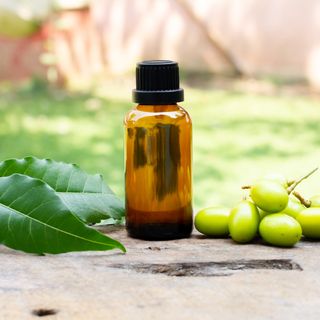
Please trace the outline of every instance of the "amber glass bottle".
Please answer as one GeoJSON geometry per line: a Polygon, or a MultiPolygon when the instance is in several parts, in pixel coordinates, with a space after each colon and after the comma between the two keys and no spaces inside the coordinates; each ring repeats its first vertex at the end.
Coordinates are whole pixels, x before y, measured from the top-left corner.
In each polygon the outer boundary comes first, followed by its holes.
{"type": "Polygon", "coordinates": [[[155,240],[183,238],[189,236],[192,230],[192,128],[190,116],[177,102],[183,101],[183,90],[179,86],[179,71],[177,62],[163,60],[154,60],[138,63],[136,70],[136,88],[133,92],[133,100],[139,104],[125,116],[125,162],[126,226],[129,235],[136,238],[155,240]]]}

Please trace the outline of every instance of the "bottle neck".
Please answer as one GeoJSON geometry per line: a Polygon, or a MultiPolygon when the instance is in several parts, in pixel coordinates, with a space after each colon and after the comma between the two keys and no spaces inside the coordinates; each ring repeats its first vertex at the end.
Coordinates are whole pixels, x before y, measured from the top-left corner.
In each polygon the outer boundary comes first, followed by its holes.
{"type": "Polygon", "coordinates": [[[136,109],[140,111],[151,112],[166,112],[175,111],[179,109],[179,107],[176,102],[172,104],[166,105],[146,105],[140,104],[136,106],[136,109]]]}

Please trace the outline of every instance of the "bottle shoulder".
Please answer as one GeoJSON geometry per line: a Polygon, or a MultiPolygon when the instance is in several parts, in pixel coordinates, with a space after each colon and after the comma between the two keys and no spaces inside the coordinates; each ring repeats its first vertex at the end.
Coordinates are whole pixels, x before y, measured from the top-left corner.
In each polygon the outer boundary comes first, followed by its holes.
{"type": "Polygon", "coordinates": [[[151,123],[168,122],[173,123],[178,122],[182,122],[191,123],[191,118],[187,111],[182,107],[178,105],[158,106],[148,106],[138,105],[128,112],[125,117],[124,121],[125,125],[140,125],[140,123],[151,123]]]}

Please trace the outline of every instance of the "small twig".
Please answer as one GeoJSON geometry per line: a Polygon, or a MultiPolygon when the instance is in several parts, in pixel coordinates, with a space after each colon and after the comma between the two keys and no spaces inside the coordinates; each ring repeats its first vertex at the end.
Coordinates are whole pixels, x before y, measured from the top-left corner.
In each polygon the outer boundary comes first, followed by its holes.
{"type": "Polygon", "coordinates": [[[291,181],[287,181],[287,183],[288,187],[289,187],[296,182],[294,181],[296,180],[289,180],[291,181]]]}
{"type": "Polygon", "coordinates": [[[297,180],[287,189],[288,193],[288,194],[292,193],[292,192],[296,187],[299,184],[304,180],[311,176],[314,172],[318,170],[318,167],[317,167],[314,169],[306,175],[301,178],[297,180]]]}
{"type": "Polygon", "coordinates": [[[245,185],[240,188],[242,189],[251,189],[252,186],[250,185],[245,185]]]}
{"type": "Polygon", "coordinates": [[[302,204],[306,207],[309,208],[311,205],[311,201],[307,199],[304,198],[301,194],[296,191],[293,191],[293,194],[301,203],[302,204]]]}

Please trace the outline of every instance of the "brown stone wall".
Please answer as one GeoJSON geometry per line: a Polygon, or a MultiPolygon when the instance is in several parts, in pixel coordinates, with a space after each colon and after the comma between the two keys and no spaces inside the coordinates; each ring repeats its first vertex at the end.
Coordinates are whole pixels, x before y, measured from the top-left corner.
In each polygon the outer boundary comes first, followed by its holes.
{"type": "Polygon", "coordinates": [[[45,77],[46,71],[44,67],[40,62],[40,56],[43,51],[43,37],[34,37],[19,39],[13,39],[2,37],[0,37],[0,81],[19,81],[34,76],[45,77]]]}

